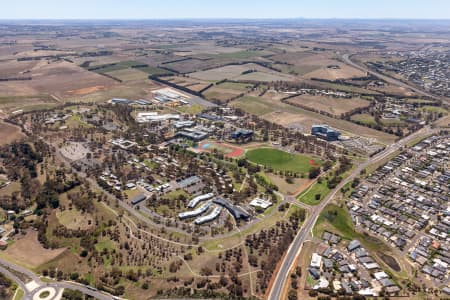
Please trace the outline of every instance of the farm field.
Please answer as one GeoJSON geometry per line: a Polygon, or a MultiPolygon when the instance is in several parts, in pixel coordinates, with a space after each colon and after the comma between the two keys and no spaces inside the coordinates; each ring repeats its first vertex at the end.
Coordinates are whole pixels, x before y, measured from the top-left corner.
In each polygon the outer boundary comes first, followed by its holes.
{"type": "Polygon", "coordinates": [[[287,127],[297,129],[305,133],[310,133],[311,125],[325,123],[350,135],[361,135],[370,138],[375,138],[382,143],[389,144],[395,141],[396,137],[392,135],[363,126],[346,121],[330,117],[296,107],[291,105],[261,97],[254,97],[246,96],[231,102],[231,106],[239,108],[249,113],[257,115],[267,120],[281,125],[287,127]]]}
{"type": "Polygon", "coordinates": [[[270,148],[260,148],[247,151],[245,155],[247,159],[251,162],[271,168],[275,170],[284,171],[289,171],[293,172],[306,173],[313,167],[321,166],[322,160],[314,158],[310,156],[298,154],[293,154],[276,149],[270,148]]]}
{"type": "Polygon", "coordinates": [[[249,91],[254,85],[232,82],[225,82],[218,85],[214,85],[202,93],[208,99],[220,102],[225,102],[241,94],[249,91]]]}
{"type": "Polygon", "coordinates": [[[118,79],[124,82],[137,81],[143,81],[148,80],[148,74],[136,68],[129,68],[127,69],[117,70],[104,73],[118,79]]]}
{"type": "Polygon", "coordinates": [[[36,67],[28,74],[34,79],[25,81],[14,81],[0,82],[0,97],[11,96],[26,96],[35,97],[38,95],[54,95],[55,97],[64,99],[76,90],[88,88],[95,86],[100,86],[106,88],[114,87],[117,83],[113,80],[101,75],[95,74],[66,61],[60,62],[53,62],[36,67]]]}
{"type": "Polygon", "coordinates": [[[219,85],[216,85],[216,87],[224,90],[229,90],[243,92],[247,91],[253,87],[253,85],[251,84],[246,83],[230,82],[227,81],[227,82],[220,83],[219,85]]]}
{"type": "Polygon", "coordinates": [[[328,66],[322,66],[321,68],[305,74],[302,76],[309,79],[316,78],[328,80],[334,80],[351,78],[356,77],[361,77],[366,76],[366,73],[345,64],[334,61],[330,61],[328,66]],[[328,67],[331,65],[336,66],[337,68],[328,67]]]}
{"type": "Polygon", "coordinates": [[[234,78],[235,80],[246,81],[268,82],[279,81],[293,81],[294,79],[293,77],[272,71],[273,72],[269,73],[257,71],[258,72],[254,72],[242,75],[234,78]]]}
{"type": "Polygon", "coordinates": [[[90,93],[84,94],[71,94],[65,101],[84,102],[103,102],[115,98],[139,99],[151,97],[152,95],[151,91],[161,86],[151,81],[135,81],[133,82],[117,84],[107,89],[97,89],[90,93]]]}
{"type": "Polygon", "coordinates": [[[209,70],[196,72],[188,74],[191,77],[203,80],[210,81],[218,81],[226,79],[233,80],[258,80],[254,78],[259,77],[263,79],[260,81],[273,81],[273,78],[278,78],[278,80],[291,80],[292,78],[286,75],[269,69],[256,64],[250,63],[251,64],[235,65],[230,65],[209,70]],[[253,70],[258,71],[253,73],[245,74],[241,74],[249,70],[253,70]],[[259,75],[250,76],[254,73],[259,75]]]}
{"type": "Polygon", "coordinates": [[[301,95],[296,97],[288,99],[287,102],[289,103],[302,105],[308,107],[312,109],[329,113],[338,116],[345,113],[349,112],[357,108],[361,108],[369,106],[370,103],[371,102],[360,98],[353,98],[349,99],[343,98],[338,98],[322,96],[306,95],[301,95]]]}
{"type": "Polygon", "coordinates": [[[134,61],[118,61],[120,62],[115,62],[108,64],[101,65],[90,67],[87,69],[90,71],[98,73],[106,73],[115,71],[124,70],[132,67],[133,66],[141,65],[143,63],[141,63],[134,61]]]}
{"type": "Polygon", "coordinates": [[[211,66],[211,61],[202,60],[193,58],[187,58],[183,60],[180,60],[180,57],[172,62],[171,61],[162,63],[161,67],[167,68],[171,70],[173,70],[179,73],[184,74],[195,72],[199,70],[207,68],[211,66]]]}
{"type": "Polygon", "coordinates": [[[181,86],[189,89],[193,91],[198,92],[206,88],[211,83],[200,80],[187,77],[177,76],[173,76],[171,77],[164,77],[163,79],[179,86],[181,86]]]}

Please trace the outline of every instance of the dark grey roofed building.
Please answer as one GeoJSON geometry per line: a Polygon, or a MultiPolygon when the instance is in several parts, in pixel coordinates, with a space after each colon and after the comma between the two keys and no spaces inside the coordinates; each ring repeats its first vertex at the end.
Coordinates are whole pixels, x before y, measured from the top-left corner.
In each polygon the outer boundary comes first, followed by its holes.
{"type": "Polygon", "coordinates": [[[131,202],[132,205],[136,205],[144,201],[144,199],[145,201],[147,197],[143,194],[142,194],[140,195],[139,195],[132,199],[131,202]]]}
{"type": "Polygon", "coordinates": [[[226,208],[233,216],[236,220],[246,220],[250,218],[249,214],[239,207],[232,204],[228,201],[225,199],[220,197],[213,200],[214,203],[222,206],[226,208]]]}
{"type": "Polygon", "coordinates": [[[357,240],[353,240],[348,244],[347,249],[347,250],[351,252],[355,250],[361,246],[360,242],[357,240]]]}

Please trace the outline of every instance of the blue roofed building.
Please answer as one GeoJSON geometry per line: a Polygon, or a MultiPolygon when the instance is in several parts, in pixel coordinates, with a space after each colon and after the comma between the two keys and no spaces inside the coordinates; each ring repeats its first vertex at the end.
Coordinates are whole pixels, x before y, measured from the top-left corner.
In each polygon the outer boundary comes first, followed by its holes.
{"type": "Polygon", "coordinates": [[[334,129],[328,125],[324,124],[320,125],[313,125],[311,129],[311,134],[328,141],[338,141],[341,133],[335,129],[334,129]]]}
{"type": "Polygon", "coordinates": [[[252,130],[241,129],[234,131],[231,135],[231,137],[234,139],[241,139],[239,138],[249,139],[253,137],[254,132],[252,130]]]}

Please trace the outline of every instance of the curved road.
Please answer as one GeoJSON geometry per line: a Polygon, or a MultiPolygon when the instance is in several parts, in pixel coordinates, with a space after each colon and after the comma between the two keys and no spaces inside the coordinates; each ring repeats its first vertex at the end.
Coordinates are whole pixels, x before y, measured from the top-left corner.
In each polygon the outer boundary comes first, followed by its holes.
{"type": "Polygon", "coordinates": [[[349,176],[341,181],[324,199],[318,206],[311,208],[309,217],[308,218],[296,236],[288,249],[286,254],[278,271],[268,297],[271,300],[277,300],[282,299],[283,291],[286,284],[286,280],[301,249],[304,242],[309,236],[321,212],[325,207],[341,189],[345,185],[359,175],[361,171],[370,165],[375,163],[385,158],[418,137],[433,133],[438,131],[438,129],[431,129],[428,125],[418,131],[387,147],[381,152],[370,158],[353,170],[349,176]]]}
{"type": "MultiPolygon", "coordinates": [[[[38,298],[41,292],[49,288],[54,289],[57,295],[65,289],[77,290],[85,294],[100,300],[109,300],[113,299],[113,296],[96,290],[77,283],[63,281],[43,282],[36,274],[21,266],[12,263],[3,259],[0,259],[0,272],[4,274],[9,278],[17,283],[20,288],[25,292],[22,300],[30,300],[38,298]],[[21,274],[30,279],[30,282],[24,282],[24,280],[15,274],[21,274]],[[33,282],[33,284],[29,283],[33,282]]],[[[56,297],[52,297],[54,300],[56,297]]]]}

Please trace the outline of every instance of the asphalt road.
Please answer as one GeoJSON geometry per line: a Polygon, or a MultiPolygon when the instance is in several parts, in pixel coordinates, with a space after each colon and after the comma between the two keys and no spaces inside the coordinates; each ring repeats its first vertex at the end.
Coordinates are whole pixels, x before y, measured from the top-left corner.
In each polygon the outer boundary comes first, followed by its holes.
{"type": "Polygon", "coordinates": [[[17,283],[20,288],[24,291],[24,295],[22,300],[31,300],[38,295],[44,289],[49,288],[53,288],[57,293],[64,289],[78,290],[84,294],[89,295],[97,299],[102,300],[109,300],[113,299],[113,296],[102,292],[90,289],[83,285],[76,283],[64,281],[44,282],[36,274],[25,268],[21,266],[12,263],[3,259],[0,259],[0,272],[4,274],[9,278],[17,283]],[[33,281],[40,287],[37,287],[31,291],[28,290],[26,284],[33,281]],[[18,273],[22,274],[26,277],[30,279],[27,283],[24,279],[20,278],[16,274],[18,273]]]}
{"type": "Polygon", "coordinates": [[[419,136],[424,136],[438,131],[438,129],[431,129],[428,125],[420,130],[389,146],[381,152],[367,160],[354,169],[348,177],[344,179],[325,197],[321,203],[310,210],[310,214],[288,249],[283,261],[277,273],[268,298],[271,300],[277,300],[281,299],[286,282],[287,277],[290,275],[289,273],[292,268],[295,261],[301,250],[303,244],[310,234],[321,212],[324,208],[334,197],[344,185],[351,181],[360,174],[361,171],[370,165],[375,163],[387,157],[419,136]]]}

